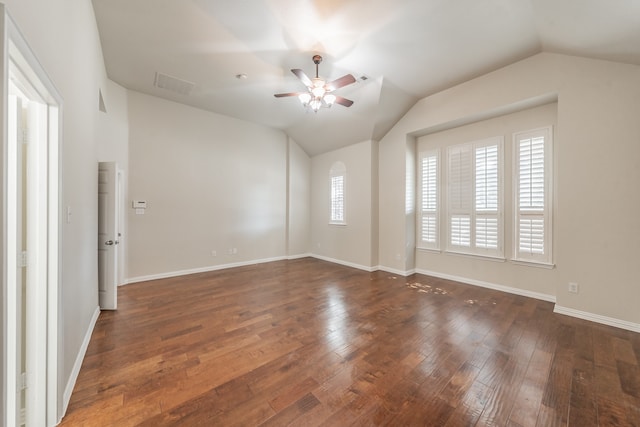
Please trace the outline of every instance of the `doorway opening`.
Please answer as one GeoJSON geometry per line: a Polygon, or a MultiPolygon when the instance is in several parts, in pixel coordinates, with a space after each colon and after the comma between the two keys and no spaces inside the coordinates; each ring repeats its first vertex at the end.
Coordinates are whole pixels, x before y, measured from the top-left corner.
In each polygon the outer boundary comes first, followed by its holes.
{"type": "Polygon", "coordinates": [[[13,23],[2,9],[3,20],[7,28],[8,38],[3,56],[8,74],[4,76],[7,90],[4,115],[6,127],[5,152],[6,156],[3,160],[5,200],[3,218],[6,234],[6,244],[3,256],[5,295],[4,308],[5,314],[3,352],[5,383],[4,395],[6,407],[4,424],[9,427],[25,425],[56,425],[58,420],[58,326],[60,227],[59,131],[61,98],[13,23]]]}

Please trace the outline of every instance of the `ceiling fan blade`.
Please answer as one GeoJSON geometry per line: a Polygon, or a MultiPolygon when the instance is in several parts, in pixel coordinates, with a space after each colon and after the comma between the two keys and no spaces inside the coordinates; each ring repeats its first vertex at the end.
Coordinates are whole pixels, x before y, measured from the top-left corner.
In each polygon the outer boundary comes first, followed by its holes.
{"type": "Polygon", "coordinates": [[[291,69],[292,73],[298,77],[302,82],[305,86],[310,87],[313,85],[311,79],[305,74],[303,70],[299,69],[291,69]]]}
{"type": "Polygon", "coordinates": [[[328,83],[326,86],[327,91],[332,91],[345,86],[356,82],[356,80],[353,75],[349,74],[346,75],[341,77],[333,81],[328,83]]]}
{"type": "Polygon", "coordinates": [[[350,107],[353,103],[353,101],[340,96],[336,96],[335,103],[342,105],[346,107],[350,107]]]}
{"type": "Polygon", "coordinates": [[[298,92],[291,92],[289,93],[282,93],[274,94],[274,96],[278,98],[281,97],[299,96],[302,93],[298,92]]]}

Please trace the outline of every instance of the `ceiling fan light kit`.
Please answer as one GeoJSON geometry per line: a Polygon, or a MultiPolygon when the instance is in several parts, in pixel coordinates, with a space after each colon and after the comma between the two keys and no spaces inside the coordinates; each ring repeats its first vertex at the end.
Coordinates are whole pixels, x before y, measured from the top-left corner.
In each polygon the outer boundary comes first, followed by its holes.
{"type": "Polygon", "coordinates": [[[346,107],[350,107],[354,102],[350,100],[330,93],[335,90],[350,84],[355,83],[356,80],[350,73],[331,82],[327,83],[325,79],[319,77],[318,71],[318,67],[322,60],[321,55],[314,55],[312,59],[316,67],[316,75],[312,80],[300,69],[291,69],[292,73],[297,76],[307,88],[307,92],[296,92],[275,94],[274,97],[282,97],[297,96],[304,108],[308,111],[310,110],[317,113],[322,108],[330,108],[333,104],[337,103],[346,107]]]}

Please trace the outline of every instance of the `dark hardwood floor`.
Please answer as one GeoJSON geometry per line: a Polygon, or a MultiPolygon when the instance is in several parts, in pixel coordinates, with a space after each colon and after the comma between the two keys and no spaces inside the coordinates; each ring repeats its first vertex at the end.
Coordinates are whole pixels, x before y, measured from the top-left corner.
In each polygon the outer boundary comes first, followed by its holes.
{"type": "Polygon", "coordinates": [[[286,426],[390,425],[395,426],[640,426],[640,335],[552,313],[551,303],[420,275],[401,277],[383,272],[369,273],[313,259],[305,258],[134,284],[119,288],[119,311],[102,313],[97,324],[62,426],[286,426]]]}

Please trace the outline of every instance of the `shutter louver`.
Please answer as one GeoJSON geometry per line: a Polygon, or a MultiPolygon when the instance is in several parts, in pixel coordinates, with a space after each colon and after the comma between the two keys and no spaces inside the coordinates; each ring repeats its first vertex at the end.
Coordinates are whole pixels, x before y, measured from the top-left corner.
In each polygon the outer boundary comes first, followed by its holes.
{"type": "Polygon", "coordinates": [[[434,216],[429,216],[425,215],[422,217],[421,232],[421,238],[422,242],[427,243],[434,243],[436,240],[437,231],[436,226],[436,220],[434,216]]]}
{"type": "Polygon", "coordinates": [[[470,216],[452,216],[450,225],[451,231],[451,235],[450,237],[452,245],[467,247],[471,246],[470,245],[470,216]]]}
{"type": "Polygon", "coordinates": [[[532,254],[544,254],[544,219],[529,219],[521,218],[519,226],[519,251],[523,253],[532,254]]]}
{"type": "Polygon", "coordinates": [[[476,217],[476,247],[487,249],[497,249],[499,245],[498,222],[497,218],[476,217]]]}

